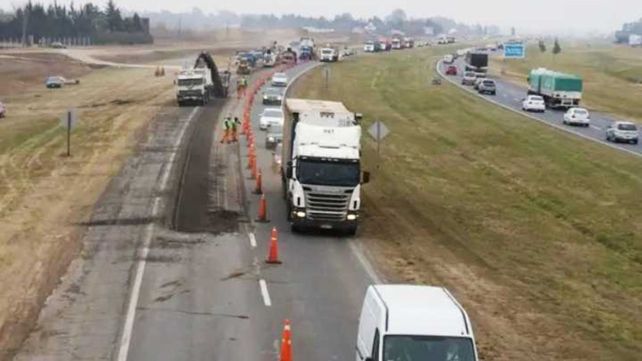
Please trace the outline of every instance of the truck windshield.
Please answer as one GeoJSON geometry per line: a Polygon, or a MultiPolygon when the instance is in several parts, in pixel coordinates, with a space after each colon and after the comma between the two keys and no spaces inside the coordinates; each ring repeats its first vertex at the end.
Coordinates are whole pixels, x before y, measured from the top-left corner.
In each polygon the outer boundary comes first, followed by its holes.
{"type": "Polygon", "coordinates": [[[462,361],[475,361],[475,357],[472,342],[469,338],[432,336],[385,336],[384,341],[383,360],[406,361],[449,361],[453,360],[462,361]]]}
{"type": "Polygon", "coordinates": [[[199,78],[200,79],[179,79],[178,81],[178,85],[181,86],[196,86],[201,85],[203,84],[203,80],[199,78]]]}
{"type": "Polygon", "coordinates": [[[298,180],[303,184],[353,187],[360,183],[360,167],[359,163],[353,163],[319,160],[305,159],[297,161],[297,171],[296,175],[298,180]]]}

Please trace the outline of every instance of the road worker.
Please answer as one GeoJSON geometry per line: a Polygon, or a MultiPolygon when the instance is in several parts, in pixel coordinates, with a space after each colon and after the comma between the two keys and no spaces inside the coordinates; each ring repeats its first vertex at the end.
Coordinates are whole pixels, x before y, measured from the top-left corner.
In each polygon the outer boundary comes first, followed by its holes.
{"type": "Polygon", "coordinates": [[[231,142],[238,142],[238,127],[239,127],[241,123],[238,117],[234,117],[233,121],[232,119],[231,122],[231,142]]]}
{"type": "Polygon", "coordinates": [[[221,144],[226,143],[230,143],[230,139],[232,130],[232,125],[233,121],[230,115],[229,115],[224,119],[223,126],[223,134],[220,141],[221,144]]]}

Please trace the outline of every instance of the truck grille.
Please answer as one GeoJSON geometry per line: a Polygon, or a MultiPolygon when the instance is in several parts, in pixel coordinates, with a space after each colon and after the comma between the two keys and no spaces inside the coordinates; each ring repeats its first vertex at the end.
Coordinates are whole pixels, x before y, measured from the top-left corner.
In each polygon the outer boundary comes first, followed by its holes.
{"type": "Polygon", "coordinates": [[[348,203],[352,192],[349,190],[343,193],[328,193],[309,190],[305,191],[308,218],[313,220],[322,221],[344,221],[347,213],[348,203]]]}
{"type": "Polygon", "coordinates": [[[201,95],[201,91],[199,90],[188,90],[184,91],[180,91],[180,95],[186,97],[200,97],[201,95]]]}

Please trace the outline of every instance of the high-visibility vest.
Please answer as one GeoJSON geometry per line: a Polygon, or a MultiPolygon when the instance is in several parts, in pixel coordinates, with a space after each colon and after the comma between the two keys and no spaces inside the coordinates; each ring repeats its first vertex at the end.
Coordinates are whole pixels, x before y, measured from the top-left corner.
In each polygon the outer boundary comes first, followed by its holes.
{"type": "Polygon", "coordinates": [[[223,126],[225,130],[228,130],[233,126],[231,125],[232,121],[230,118],[225,118],[223,125],[223,126]]]}

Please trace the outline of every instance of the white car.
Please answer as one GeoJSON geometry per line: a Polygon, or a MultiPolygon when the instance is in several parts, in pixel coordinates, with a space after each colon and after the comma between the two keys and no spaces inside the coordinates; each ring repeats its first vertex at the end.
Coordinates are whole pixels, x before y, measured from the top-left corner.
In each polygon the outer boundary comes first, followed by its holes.
{"type": "Polygon", "coordinates": [[[563,116],[563,124],[572,125],[578,125],[588,127],[590,123],[590,114],[586,109],[582,108],[578,108],[574,107],[569,109],[563,116]]]}
{"type": "Polygon", "coordinates": [[[448,54],[444,56],[443,61],[443,62],[447,64],[451,64],[453,63],[455,59],[453,55],[452,54],[448,54]]]}
{"type": "Polygon", "coordinates": [[[267,130],[270,126],[274,125],[278,125],[282,127],[284,123],[284,114],[282,109],[278,108],[267,108],[260,114],[259,123],[259,128],[262,130],[267,130]]]}
{"type": "Polygon", "coordinates": [[[614,142],[629,142],[634,144],[638,144],[639,136],[639,131],[637,127],[634,123],[622,121],[618,121],[607,127],[606,134],[606,140],[614,142]]]}
{"type": "Polygon", "coordinates": [[[277,87],[286,87],[288,84],[288,78],[286,74],[284,73],[275,73],[272,77],[271,82],[272,86],[277,87]]]}
{"type": "Polygon", "coordinates": [[[543,97],[536,95],[529,95],[522,101],[522,110],[527,111],[541,112],[545,112],[546,107],[543,97]]]}

